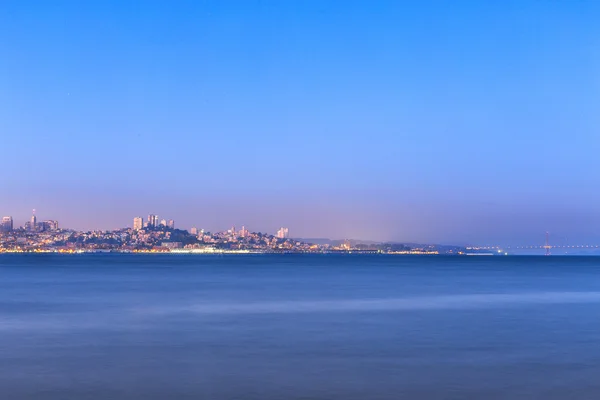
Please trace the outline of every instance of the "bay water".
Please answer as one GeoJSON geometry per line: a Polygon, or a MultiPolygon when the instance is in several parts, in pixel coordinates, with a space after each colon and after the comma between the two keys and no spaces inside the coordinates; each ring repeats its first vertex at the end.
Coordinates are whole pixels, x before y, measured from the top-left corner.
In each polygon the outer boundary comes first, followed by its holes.
{"type": "Polygon", "coordinates": [[[137,255],[116,254],[70,255],[0,255],[0,396],[7,399],[348,399],[600,399],[600,257],[469,257],[359,255],[137,255]]]}

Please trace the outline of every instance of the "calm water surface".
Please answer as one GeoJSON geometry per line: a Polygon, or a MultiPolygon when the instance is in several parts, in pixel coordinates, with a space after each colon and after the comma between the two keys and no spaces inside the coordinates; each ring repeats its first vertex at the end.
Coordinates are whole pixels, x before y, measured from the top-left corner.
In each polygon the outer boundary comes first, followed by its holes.
{"type": "Polygon", "coordinates": [[[486,258],[378,256],[286,256],[2,255],[0,259],[0,391],[5,399],[347,399],[600,399],[600,258],[568,257],[500,257],[486,258]]]}

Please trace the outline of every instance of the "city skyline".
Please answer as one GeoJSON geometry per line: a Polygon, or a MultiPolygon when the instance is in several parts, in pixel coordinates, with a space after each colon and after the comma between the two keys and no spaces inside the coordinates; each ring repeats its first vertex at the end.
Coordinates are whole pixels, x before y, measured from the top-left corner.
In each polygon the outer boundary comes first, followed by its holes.
{"type": "Polygon", "coordinates": [[[274,233],[252,231],[243,226],[239,230],[234,226],[229,229],[212,232],[194,227],[187,229],[175,229],[174,220],[161,219],[159,223],[157,214],[149,214],[146,222],[140,217],[134,217],[132,226],[106,231],[97,230],[83,231],[61,228],[57,220],[48,220],[38,221],[34,209],[31,218],[23,226],[15,227],[12,216],[4,216],[0,221],[0,253],[42,252],[47,253],[116,252],[166,253],[265,253],[281,252],[294,253],[314,253],[345,252],[363,254],[418,255],[535,255],[542,249],[546,256],[552,255],[555,250],[561,255],[590,255],[597,254],[600,244],[578,244],[565,242],[551,243],[550,233],[546,231],[544,244],[528,244],[519,246],[482,244],[461,245],[451,244],[382,242],[345,239],[341,240],[318,238],[293,238],[289,236],[289,228],[281,227],[274,233]]]}
{"type": "MultiPolygon", "coordinates": [[[[157,228],[162,227],[171,229],[175,229],[175,223],[174,219],[160,218],[160,215],[149,213],[146,219],[140,216],[132,217],[132,224],[127,224],[111,229],[79,229],[68,227],[66,228],[84,232],[89,231],[110,231],[121,230],[124,228],[130,228],[134,230],[142,230],[145,228],[157,228]]],[[[35,230],[41,226],[43,231],[45,226],[50,230],[58,230],[58,221],[46,219],[39,221],[37,219],[36,209],[33,209],[31,215],[23,224],[19,224],[17,218],[16,223],[12,215],[7,215],[0,218],[0,231],[5,232],[22,229],[29,231],[35,230]]],[[[179,227],[176,229],[181,229],[189,232],[194,235],[200,232],[209,231],[220,232],[224,229],[219,229],[209,230],[190,225],[189,227],[179,227]]],[[[285,227],[280,227],[274,234],[275,237],[283,239],[289,238],[289,228],[285,227]]],[[[250,231],[243,225],[237,232],[241,237],[243,237],[250,231]]],[[[228,231],[234,234],[236,233],[236,229],[234,224],[228,231]]]]}
{"type": "Polygon", "coordinates": [[[48,2],[5,1],[0,12],[0,34],[11,39],[0,46],[0,116],[4,151],[0,211],[23,225],[33,208],[73,229],[117,229],[145,209],[168,217],[182,226],[216,230],[233,224],[271,233],[286,225],[298,237],[353,238],[367,240],[436,243],[540,243],[540,234],[546,231],[575,243],[600,243],[600,190],[593,185],[600,169],[598,128],[600,8],[597,2],[545,2],[525,0],[509,4],[467,1],[375,2],[235,2],[235,7],[217,2],[86,2],[55,7],[48,2]]]}
{"type": "MultiPolygon", "coordinates": [[[[545,240],[543,244],[539,241],[517,243],[513,242],[502,242],[442,243],[429,242],[430,245],[459,246],[466,246],[467,249],[488,250],[492,251],[506,249],[525,251],[528,250],[545,249],[548,253],[551,248],[566,249],[595,249],[600,248],[600,242],[575,242],[564,236],[546,231],[544,235],[545,240]],[[549,243],[552,236],[552,244],[549,243]]],[[[360,238],[337,238],[289,236],[289,227],[281,227],[272,232],[261,230],[250,231],[244,224],[239,230],[234,225],[230,228],[204,229],[196,226],[184,227],[177,227],[177,229],[186,231],[193,236],[201,236],[205,233],[225,233],[244,238],[250,233],[256,233],[271,234],[274,238],[283,239],[316,240],[345,241],[349,240],[359,243],[401,243],[418,245],[418,241],[376,240],[360,238]]],[[[112,232],[122,231],[124,229],[140,230],[162,228],[175,229],[175,220],[160,219],[159,215],[150,213],[146,219],[140,216],[132,217],[132,224],[127,224],[111,229],[75,229],[71,227],[66,227],[67,230],[82,232],[97,232],[101,231],[112,232]]],[[[46,220],[37,221],[36,210],[34,209],[29,219],[22,225],[15,223],[12,216],[3,216],[0,220],[0,233],[23,230],[27,232],[37,231],[42,232],[59,230],[59,224],[57,220],[46,220]]],[[[424,244],[428,242],[420,242],[424,244]]]]}

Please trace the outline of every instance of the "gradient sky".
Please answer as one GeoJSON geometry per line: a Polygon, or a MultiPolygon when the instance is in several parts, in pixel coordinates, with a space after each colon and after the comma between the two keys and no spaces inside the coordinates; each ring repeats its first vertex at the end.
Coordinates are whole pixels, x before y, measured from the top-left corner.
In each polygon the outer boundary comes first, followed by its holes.
{"type": "Polygon", "coordinates": [[[15,1],[0,1],[0,136],[3,156],[0,174],[0,213],[23,223],[34,207],[42,219],[58,219],[62,226],[84,229],[109,229],[131,225],[133,216],[154,212],[184,228],[195,226],[211,230],[244,225],[252,230],[273,232],[280,226],[288,226],[293,237],[320,237],[455,243],[539,244],[548,229],[557,242],[600,242],[600,4],[596,1],[523,0],[505,1],[15,1]]]}

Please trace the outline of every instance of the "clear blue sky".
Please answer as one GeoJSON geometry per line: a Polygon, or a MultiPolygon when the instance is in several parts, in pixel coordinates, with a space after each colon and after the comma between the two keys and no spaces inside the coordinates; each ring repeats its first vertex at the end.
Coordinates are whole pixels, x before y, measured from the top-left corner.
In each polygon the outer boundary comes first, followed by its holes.
{"type": "Polygon", "coordinates": [[[35,207],[40,217],[58,219],[64,227],[110,229],[131,224],[132,217],[154,212],[184,228],[195,226],[213,230],[244,224],[252,230],[269,231],[288,225],[292,236],[465,243],[541,243],[546,230],[572,241],[600,241],[600,3],[593,1],[525,0],[509,1],[4,1],[0,2],[0,133],[2,152],[0,215],[12,215],[21,224],[35,207]]]}

